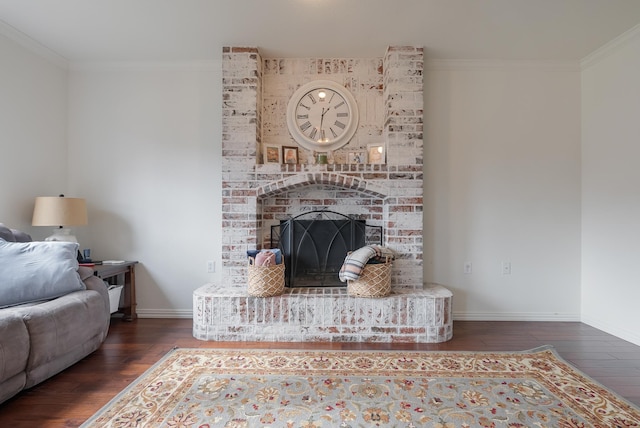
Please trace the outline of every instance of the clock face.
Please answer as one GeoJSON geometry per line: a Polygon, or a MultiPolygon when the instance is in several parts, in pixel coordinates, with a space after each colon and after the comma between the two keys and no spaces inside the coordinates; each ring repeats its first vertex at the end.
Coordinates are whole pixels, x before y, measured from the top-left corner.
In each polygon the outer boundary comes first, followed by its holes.
{"type": "Polygon", "coordinates": [[[289,102],[287,113],[287,122],[292,136],[299,144],[308,149],[323,151],[334,150],[346,144],[353,136],[357,128],[358,120],[357,106],[353,97],[343,86],[331,81],[315,81],[302,86],[296,91],[289,102]]]}

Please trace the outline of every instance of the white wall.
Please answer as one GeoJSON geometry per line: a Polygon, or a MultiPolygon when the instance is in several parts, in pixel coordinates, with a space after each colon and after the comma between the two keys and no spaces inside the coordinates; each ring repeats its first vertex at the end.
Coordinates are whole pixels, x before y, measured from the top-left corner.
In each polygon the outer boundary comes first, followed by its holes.
{"type": "Polygon", "coordinates": [[[192,291],[218,276],[206,273],[206,260],[215,260],[220,268],[220,217],[221,195],[220,183],[221,123],[221,64],[190,64],[98,64],[72,65],[69,78],[69,179],[73,192],[87,199],[90,221],[85,233],[76,233],[84,248],[91,248],[94,259],[118,259],[137,260],[141,263],[136,269],[138,312],[140,316],[190,316],[192,307],[192,291]]]}
{"type": "Polygon", "coordinates": [[[25,48],[13,40],[0,33],[0,223],[29,232],[36,238],[42,239],[52,234],[50,228],[31,228],[31,220],[35,196],[53,196],[66,192],[67,162],[66,128],[67,118],[67,72],[64,68],[25,48]]]}
{"type": "Polygon", "coordinates": [[[582,80],[582,125],[583,143],[582,148],[583,182],[582,273],[583,281],[582,304],[582,318],[584,322],[640,345],[640,284],[638,268],[640,260],[640,26],[586,60],[582,80]]]}
{"type": "Polygon", "coordinates": [[[443,284],[453,290],[455,319],[526,320],[580,320],[580,70],[578,64],[552,64],[516,62],[446,61],[428,63],[425,74],[425,279],[443,284]],[[511,262],[512,274],[502,275],[502,261],[511,262]],[[466,261],[472,262],[472,274],[463,274],[463,266],[466,261]]]}

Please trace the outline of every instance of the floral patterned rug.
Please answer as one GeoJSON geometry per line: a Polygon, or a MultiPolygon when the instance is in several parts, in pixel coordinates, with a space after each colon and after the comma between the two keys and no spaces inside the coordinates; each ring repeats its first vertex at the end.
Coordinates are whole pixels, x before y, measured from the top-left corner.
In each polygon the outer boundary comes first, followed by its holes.
{"type": "Polygon", "coordinates": [[[83,427],[267,427],[317,428],[324,427],[556,427],[567,428],[590,427],[636,427],[640,425],[640,409],[595,382],[566,363],[549,346],[529,351],[509,353],[385,351],[174,349],[85,423],[83,427]]]}

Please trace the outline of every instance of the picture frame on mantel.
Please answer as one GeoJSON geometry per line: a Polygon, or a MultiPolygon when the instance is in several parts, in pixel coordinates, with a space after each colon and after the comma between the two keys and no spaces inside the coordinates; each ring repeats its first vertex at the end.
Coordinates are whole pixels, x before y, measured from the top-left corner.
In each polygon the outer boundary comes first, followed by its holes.
{"type": "Polygon", "coordinates": [[[385,163],[385,149],[384,145],[380,144],[371,144],[367,146],[368,163],[373,164],[380,164],[385,163]]]}
{"type": "Polygon", "coordinates": [[[298,147],[286,146],[282,146],[282,157],[283,163],[288,164],[297,164],[298,162],[298,147]]]}
{"type": "Polygon", "coordinates": [[[362,164],[366,163],[366,152],[362,151],[350,151],[347,155],[347,163],[350,164],[362,164]]]}
{"type": "Polygon", "coordinates": [[[282,163],[281,150],[281,146],[267,145],[264,150],[264,164],[271,164],[273,163],[278,164],[282,163]]]}

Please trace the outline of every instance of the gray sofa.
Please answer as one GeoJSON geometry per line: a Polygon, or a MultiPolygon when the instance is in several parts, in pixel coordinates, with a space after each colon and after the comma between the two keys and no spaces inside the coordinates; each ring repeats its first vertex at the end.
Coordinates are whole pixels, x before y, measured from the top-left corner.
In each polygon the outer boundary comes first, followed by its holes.
{"type": "Polygon", "coordinates": [[[32,387],[67,368],[99,348],[108,333],[110,318],[109,296],[106,285],[94,275],[91,268],[78,266],[76,259],[77,244],[33,242],[29,235],[6,227],[0,223],[0,404],[24,389],[32,387]],[[52,261],[44,262],[52,253],[56,254],[52,261]]]}

